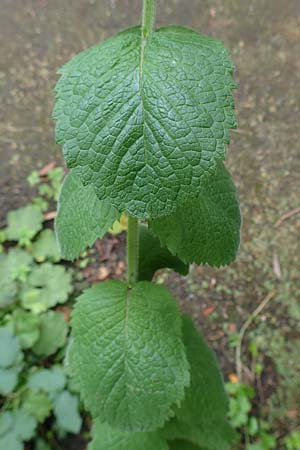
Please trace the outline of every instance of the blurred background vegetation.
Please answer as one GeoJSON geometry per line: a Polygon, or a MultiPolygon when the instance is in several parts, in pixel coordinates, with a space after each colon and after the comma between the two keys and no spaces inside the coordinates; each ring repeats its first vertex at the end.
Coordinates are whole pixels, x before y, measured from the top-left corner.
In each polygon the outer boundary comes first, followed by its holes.
{"type": "MultiPolygon", "coordinates": [[[[191,0],[187,1],[170,0],[159,3],[157,24],[180,23],[223,40],[230,50],[237,68],[236,77],[239,87],[236,96],[239,129],[233,132],[227,160],[239,190],[244,219],[241,248],[236,262],[229,267],[218,270],[194,266],[187,277],[180,277],[166,271],[157,274],[157,281],[167,283],[178,300],[182,309],[191,315],[219,357],[230,397],[230,419],[241,439],[236,449],[255,450],[300,450],[300,239],[300,130],[298,124],[300,120],[300,9],[298,0],[191,0]]],[[[0,300],[0,448],[37,450],[84,449],[89,427],[89,418],[80,415],[81,407],[62,364],[68,343],[69,318],[74,298],[84,288],[95,281],[124,276],[124,230],[127,221],[115,225],[113,232],[72,265],[60,261],[53,233],[57,194],[64,172],[60,151],[54,144],[51,114],[57,69],[75,53],[140,20],[140,0],[0,0],[0,101],[0,215],[2,251],[0,258],[1,295],[0,300]]]]}

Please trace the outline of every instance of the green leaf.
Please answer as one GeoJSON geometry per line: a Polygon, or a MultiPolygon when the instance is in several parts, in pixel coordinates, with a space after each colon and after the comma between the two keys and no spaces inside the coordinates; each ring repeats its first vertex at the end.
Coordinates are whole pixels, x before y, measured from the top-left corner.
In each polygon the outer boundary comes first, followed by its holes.
{"type": "Polygon", "coordinates": [[[159,238],[163,246],[167,247],[171,252],[187,263],[207,264],[218,267],[229,263],[233,261],[239,248],[241,219],[238,199],[236,189],[226,168],[222,163],[218,163],[217,169],[214,175],[206,176],[201,186],[198,198],[189,200],[185,205],[180,207],[173,215],[150,221],[150,227],[159,238]]]}
{"type": "Polygon", "coordinates": [[[63,367],[55,366],[50,369],[40,369],[33,373],[29,376],[28,385],[33,391],[37,391],[42,390],[48,393],[54,393],[63,390],[66,384],[66,376],[63,367]]]}
{"type": "Polygon", "coordinates": [[[44,229],[41,233],[36,241],[32,244],[32,254],[38,262],[43,262],[47,260],[54,262],[58,262],[60,259],[60,254],[58,246],[56,240],[54,232],[50,229],[44,229]]]}
{"type": "Polygon", "coordinates": [[[37,422],[36,418],[27,413],[24,409],[20,409],[16,411],[15,410],[13,419],[14,423],[14,430],[15,434],[20,440],[25,441],[29,440],[34,437],[37,424],[37,422]]]}
{"type": "Polygon", "coordinates": [[[67,175],[62,186],[59,198],[58,208],[58,212],[55,223],[56,233],[62,257],[66,259],[76,259],[87,247],[91,247],[97,238],[101,238],[119,217],[120,213],[106,200],[100,201],[97,197],[92,185],[84,186],[77,175],[73,171],[67,175]]]}
{"type": "Polygon", "coordinates": [[[227,422],[226,418],[228,411],[228,400],[225,392],[222,378],[214,355],[198,332],[192,321],[189,317],[183,316],[183,338],[186,349],[187,355],[191,368],[191,384],[186,390],[186,395],[181,405],[174,408],[176,418],[167,423],[165,427],[165,436],[169,439],[181,439],[188,440],[199,446],[214,450],[229,450],[235,440],[235,434],[227,422]]]}
{"type": "Polygon", "coordinates": [[[13,312],[12,317],[12,321],[14,333],[18,338],[21,346],[24,350],[32,347],[39,338],[40,332],[39,330],[40,326],[40,321],[38,316],[29,312],[25,311],[21,309],[18,309],[13,312]]]}
{"type": "Polygon", "coordinates": [[[30,241],[37,233],[41,230],[43,221],[43,215],[39,208],[33,205],[28,205],[24,207],[16,210],[14,210],[9,212],[7,216],[7,223],[6,234],[8,240],[17,241],[25,239],[30,241]]]}
{"type": "Polygon", "coordinates": [[[82,424],[82,420],[79,414],[78,405],[78,398],[67,391],[62,391],[56,399],[54,405],[54,413],[57,421],[57,425],[64,431],[74,433],[79,433],[82,424]]]}
{"type": "Polygon", "coordinates": [[[168,249],[164,248],[160,245],[159,239],[144,225],[140,225],[139,230],[140,241],[139,252],[139,281],[144,280],[151,281],[155,272],[160,269],[165,268],[170,268],[183,275],[187,275],[189,266],[181,261],[180,259],[170,253],[168,249]]]}
{"type": "Polygon", "coordinates": [[[171,441],[169,444],[169,449],[172,450],[205,450],[202,446],[200,449],[200,447],[195,445],[190,442],[182,440],[178,440],[174,441],[171,441]]]}
{"type": "Polygon", "coordinates": [[[168,416],[172,404],[182,400],[184,396],[184,388],[189,382],[189,371],[181,336],[181,319],[174,299],[164,287],[145,282],[139,282],[131,289],[119,281],[110,281],[93,286],[79,298],[72,315],[72,327],[73,341],[68,356],[71,372],[86,404],[94,416],[98,416],[114,427],[129,431],[151,431],[162,425],[168,416]]]}
{"type": "Polygon", "coordinates": [[[18,357],[20,353],[20,345],[18,340],[11,332],[8,328],[2,327],[0,329],[0,368],[7,368],[13,365],[17,362],[18,357]]]}
{"type": "Polygon", "coordinates": [[[17,281],[25,281],[30,270],[32,262],[32,258],[29,254],[22,250],[17,248],[15,249],[10,249],[8,253],[0,255],[0,277],[1,281],[0,302],[0,307],[5,307],[13,303],[16,297],[18,286],[17,281]]]}
{"type": "Polygon", "coordinates": [[[47,357],[53,354],[60,348],[65,344],[68,331],[68,326],[64,319],[64,315],[61,313],[53,311],[50,311],[41,315],[40,330],[40,338],[33,347],[33,351],[36,355],[40,356],[47,357]]]}
{"type": "Polygon", "coordinates": [[[46,441],[40,438],[39,437],[36,441],[35,448],[35,450],[52,450],[46,441]]]}
{"type": "Polygon", "coordinates": [[[112,429],[106,424],[102,424],[98,419],[92,428],[93,441],[88,445],[88,450],[165,450],[169,450],[167,443],[163,437],[157,432],[148,433],[132,432],[124,432],[112,429]]]}
{"type": "Polygon", "coordinates": [[[52,403],[48,395],[44,392],[40,392],[28,391],[23,401],[23,409],[30,415],[34,417],[41,423],[50,415],[52,407],[52,403]]]}
{"type": "Polygon", "coordinates": [[[45,311],[59,303],[65,303],[67,300],[69,295],[72,291],[72,276],[63,266],[55,265],[49,263],[45,263],[34,267],[25,286],[24,287],[21,293],[21,302],[24,308],[28,309],[37,314],[45,311]]]}
{"type": "Polygon", "coordinates": [[[5,434],[10,430],[12,429],[13,423],[13,417],[11,412],[7,412],[7,411],[0,414],[0,436],[4,435],[5,434]]]}
{"type": "Polygon", "coordinates": [[[57,101],[53,116],[57,120],[56,133],[57,144],[63,145],[64,156],[69,167],[74,168],[85,185],[92,184],[99,199],[108,199],[121,212],[126,211],[134,216],[142,218],[157,217],[173,213],[178,206],[184,203],[201,188],[202,176],[214,168],[216,160],[225,158],[225,146],[229,141],[229,129],[236,126],[233,109],[234,105],[231,89],[236,87],[232,80],[233,67],[227,52],[221,42],[182,27],[170,26],[153,32],[145,45],[141,45],[141,31],[139,27],[129,29],[76,56],[60,70],[61,78],[56,87],[57,101]]]}
{"type": "Polygon", "coordinates": [[[15,388],[18,382],[18,375],[20,371],[20,368],[16,367],[12,367],[14,368],[8,368],[6,369],[0,368],[0,394],[4,396],[5,396],[12,392],[15,388]]]}
{"type": "Polygon", "coordinates": [[[17,438],[13,430],[8,433],[1,436],[0,437],[0,447],[1,449],[12,450],[23,450],[24,446],[22,442],[17,438]]]}

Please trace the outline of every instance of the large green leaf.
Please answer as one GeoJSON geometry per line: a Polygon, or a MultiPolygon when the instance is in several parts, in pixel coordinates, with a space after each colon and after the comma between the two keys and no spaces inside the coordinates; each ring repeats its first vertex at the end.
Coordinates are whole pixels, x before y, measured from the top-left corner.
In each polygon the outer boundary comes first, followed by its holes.
{"type": "Polygon", "coordinates": [[[154,233],[160,238],[162,245],[166,246],[171,252],[187,263],[208,264],[214,266],[226,265],[233,261],[239,248],[241,219],[237,192],[229,174],[223,163],[219,162],[215,174],[205,176],[197,199],[192,199],[182,206],[172,215],[150,221],[150,226],[154,233]]]}
{"type": "Polygon", "coordinates": [[[88,450],[161,450],[169,450],[166,440],[157,432],[148,433],[134,432],[123,432],[111,428],[106,424],[102,424],[98,419],[92,428],[93,441],[88,445],[88,450]]]}
{"type": "Polygon", "coordinates": [[[54,412],[58,425],[60,429],[66,432],[79,433],[82,424],[82,420],[79,414],[78,398],[67,391],[64,391],[59,394],[55,400],[54,405],[54,412]]]}
{"type": "Polygon", "coordinates": [[[25,207],[10,211],[7,216],[7,227],[5,230],[6,235],[8,240],[18,241],[25,242],[32,239],[42,227],[43,215],[39,208],[33,205],[27,205],[25,207]]]}
{"type": "Polygon", "coordinates": [[[126,284],[117,281],[110,281],[93,286],[79,298],[72,315],[73,342],[69,352],[69,362],[72,373],[88,409],[96,416],[117,428],[129,431],[151,431],[162,425],[170,413],[171,404],[183,400],[185,387],[189,382],[189,371],[181,336],[181,319],[174,299],[164,287],[145,282],[139,282],[130,290],[126,284]]]}
{"type": "Polygon", "coordinates": [[[28,309],[35,313],[40,313],[45,311],[59,303],[63,303],[67,301],[69,295],[73,290],[71,273],[65,270],[64,266],[54,265],[49,263],[45,263],[35,267],[30,274],[28,280],[21,293],[21,301],[24,308],[28,309]]]}
{"type": "Polygon", "coordinates": [[[84,183],[94,185],[97,196],[101,199],[108,198],[119,211],[125,211],[140,218],[157,217],[171,213],[201,188],[202,175],[213,169],[216,159],[225,159],[225,146],[229,141],[229,129],[236,126],[233,109],[234,105],[231,89],[235,87],[232,77],[233,66],[226,51],[221,42],[180,26],[171,26],[154,31],[147,42],[141,42],[141,31],[139,27],[129,29],[76,56],[60,70],[62,76],[56,87],[57,97],[54,117],[57,121],[56,141],[63,146],[64,155],[69,167],[74,168],[84,183]]]}
{"type": "Polygon", "coordinates": [[[40,326],[40,337],[33,347],[33,351],[36,355],[41,356],[47,357],[53,354],[60,348],[65,344],[68,331],[68,326],[66,322],[62,313],[53,311],[49,311],[41,315],[40,326]]]}
{"type": "Polygon", "coordinates": [[[158,238],[144,225],[140,225],[139,230],[139,272],[138,279],[151,281],[155,272],[160,269],[165,268],[170,268],[183,275],[187,275],[189,267],[188,264],[183,263],[179,258],[171,254],[169,250],[161,246],[158,238]]]}
{"type": "Polygon", "coordinates": [[[80,255],[86,248],[91,246],[97,238],[101,238],[119,217],[120,213],[106,200],[100,201],[96,195],[92,185],[84,186],[77,175],[73,172],[70,172],[65,179],[60,192],[58,207],[58,213],[55,223],[56,232],[62,257],[66,259],[74,259],[80,255]]]}
{"type": "Polygon", "coordinates": [[[172,450],[205,450],[202,446],[200,449],[200,447],[195,445],[190,442],[182,440],[174,440],[176,441],[171,441],[169,444],[169,449],[172,450]]]}
{"type": "Polygon", "coordinates": [[[226,418],[228,411],[228,400],[225,391],[221,374],[214,355],[198,332],[192,321],[188,316],[183,316],[183,338],[186,349],[188,359],[191,369],[191,384],[186,390],[186,396],[180,406],[175,406],[174,410],[176,417],[167,423],[163,432],[167,439],[181,439],[188,440],[199,446],[214,450],[229,450],[235,440],[235,434],[227,422],[226,418]]]}

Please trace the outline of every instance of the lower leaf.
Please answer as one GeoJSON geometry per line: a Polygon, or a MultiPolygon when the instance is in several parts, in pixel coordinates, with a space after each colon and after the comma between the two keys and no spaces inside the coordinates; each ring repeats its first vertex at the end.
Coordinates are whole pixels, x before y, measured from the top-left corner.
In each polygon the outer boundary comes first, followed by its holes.
{"type": "Polygon", "coordinates": [[[125,284],[118,281],[110,281],[93,286],[79,298],[72,315],[72,326],[73,342],[69,351],[68,360],[75,384],[79,388],[83,399],[93,415],[107,422],[112,426],[127,431],[152,431],[163,425],[169,415],[172,404],[181,401],[184,396],[184,389],[189,383],[189,369],[182,340],[181,327],[181,319],[175,300],[164,287],[145,282],[139,282],[130,289],[125,284]]]}
{"type": "Polygon", "coordinates": [[[201,447],[200,449],[200,447],[195,445],[190,442],[182,440],[177,440],[169,442],[169,446],[170,450],[208,450],[201,447]]]}
{"type": "Polygon", "coordinates": [[[175,406],[174,410],[176,417],[166,424],[162,432],[167,440],[183,439],[205,448],[212,450],[229,450],[235,440],[235,433],[230,426],[226,419],[228,412],[228,400],[225,391],[221,374],[218,368],[214,354],[209,348],[191,320],[188,316],[183,316],[183,338],[187,353],[188,360],[191,368],[191,384],[186,390],[186,396],[180,406],[175,406]]]}
{"type": "Polygon", "coordinates": [[[188,275],[189,265],[182,261],[177,257],[171,254],[169,250],[161,246],[159,239],[155,236],[153,232],[144,225],[140,225],[139,230],[139,271],[139,280],[146,280],[151,281],[156,271],[163,268],[170,268],[183,275],[188,275]]]}
{"type": "Polygon", "coordinates": [[[96,421],[93,427],[92,436],[93,434],[93,439],[88,448],[88,450],[157,450],[169,450],[167,442],[160,434],[159,432],[146,433],[134,432],[123,432],[111,428],[106,424],[96,421]]]}
{"type": "Polygon", "coordinates": [[[231,263],[234,259],[239,248],[241,219],[237,192],[229,174],[223,163],[219,161],[216,171],[213,175],[207,175],[203,180],[199,195],[177,209],[174,214],[150,221],[150,227],[159,238],[163,246],[167,247],[173,255],[177,255],[182,260],[187,263],[206,264],[217,267],[231,263]]]}

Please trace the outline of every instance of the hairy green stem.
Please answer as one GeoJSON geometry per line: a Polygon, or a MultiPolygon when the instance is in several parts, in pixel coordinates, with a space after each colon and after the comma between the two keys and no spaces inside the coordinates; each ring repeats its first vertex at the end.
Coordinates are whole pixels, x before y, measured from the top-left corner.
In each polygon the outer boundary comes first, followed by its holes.
{"type": "Polygon", "coordinates": [[[138,270],[139,248],[139,236],[138,219],[128,215],[127,243],[127,280],[130,287],[137,281],[138,277],[138,270]]]}
{"type": "Polygon", "coordinates": [[[146,40],[152,31],[154,26],[155,21],[156,5],[156,0],[143,0],[143,7],[142,28],[142,38],[146,40]]]}

